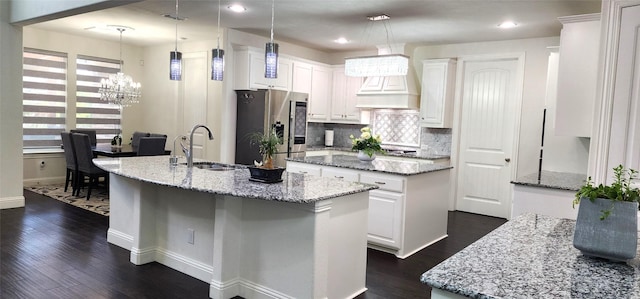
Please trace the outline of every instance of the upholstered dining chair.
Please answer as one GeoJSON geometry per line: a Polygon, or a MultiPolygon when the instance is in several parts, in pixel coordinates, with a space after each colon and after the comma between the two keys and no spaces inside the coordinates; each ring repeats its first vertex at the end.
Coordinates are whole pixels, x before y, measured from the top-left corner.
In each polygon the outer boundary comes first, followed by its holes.
{"type": "Polygon", "coordinates": [[[137,151],[137,156],[146,156],[163,155],[165,152],[166,137],[141,137],[139,141],[139,145],[137,151]]]}
{"type": "Polygon", "coordinates": [[[151,135],[147,132],[143,132],[135,131],[132,135],[132,140],[131,144],[134,149],[138,147],[140,138],[144,137],[148,137],[151,135]]]}
{"type": "Polygon", "coordinates": [[[76,133],[85,134],[89,136],[90,141],[90,145],[94,147],[97,145],[97,135],[96,130],[86,129],[74,129],[69,131],[72,133],[76,133]]]}
{"type": "Polygon", "coordinates": [[[108,186],[108,173],[94,165],[92,161],[93,157],[93,154],[90,142],[89,136],[85,134],[72,133],[71,135],[77,158],[77,163],[79,175],[78,180],[79,184],[76,190],[76,196],[79,196],[80,190],[83,186],[85,181],[85,177],[89,177],[86,200],[90,199],[91,192],[93,187],[98,185],[100,178],[104,177],[104,181],[108,186]]]}
{"type": "Polygon", "coordinates": [[[78,176],[77,159],[71,135],[73,133],[67,132],[61,132],[61,136],[63,145],[67,169],[66,173],[65,182],[64,192],[67,192],[69,183],[71,183],[72,189],[72,194],[76,194],[76,189],[78,186],[78,176]]]}

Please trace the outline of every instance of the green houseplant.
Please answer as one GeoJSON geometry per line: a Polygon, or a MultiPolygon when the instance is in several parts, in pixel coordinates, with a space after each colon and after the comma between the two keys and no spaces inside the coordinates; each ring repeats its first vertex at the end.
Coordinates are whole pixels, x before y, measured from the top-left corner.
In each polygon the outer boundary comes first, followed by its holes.
{"type": "Polygon", "coordinates": [[[362,160],[371,160],[375,159],[375,153],[384,153],[381,147],[381,137],[379,134],[375,135],[373,133],[369,127],[365,127],[361,129],[361,135],[357,138],[353,135],[349,135],[352,142],[352,151],[359,151],[359,155],[358,158],[362,160]],[[363,157],[363,155],[367,155],[363,157]]]}
{"type": "Polygon", "coordinates": [[[640,199],[640,189],[632,187],[631,182],[637,178],[638,171],[631,169],[626,169],[621,165],[614,168],[614,182],[609,185],[594,185],[590,178],[578,191],[573,202],[574,206],[579,203],[578,216],[576,222],[573,245],[585,255],[598,257],[616,261],[624,261],[635,257],[637,249],[637,232],[638,203],[640,199]]]}
{"type": "Polygon", "coordinates": [[[252,145],[258,145],[258,149],[263,158],[261,162],[254,161],[255,166],[249,166],[250,176],[250,180],[263,183],[274,183],[281,182],[282,173],[284,172],[285,168],[279,167],[274,167],[273,158],[278,152],[277,146],[284,143],[282,136],[278,135],[275,129],[273,129],[267,133],[254,133],[249,135],[252,145]]]}
{"type": "Polygon", "coordinates": [[[250,135],[251,144],[257,144],[259,152],[263,156],[262,167],[268,169],[274,169],[273,162],[274,155],[278,153],[278,144],[283,144],[283,138],[277,134],[276,130],[274,129],[267,133],[263,133],[257,132],[250,135]]]}

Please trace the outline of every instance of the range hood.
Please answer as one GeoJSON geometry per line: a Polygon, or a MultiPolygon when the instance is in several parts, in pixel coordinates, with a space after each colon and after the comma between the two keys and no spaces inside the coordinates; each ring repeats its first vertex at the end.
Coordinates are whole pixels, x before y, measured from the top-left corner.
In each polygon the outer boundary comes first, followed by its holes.
{"type": "MultiPolygon", "coordinates": [[[[410,65],[409,69],[406,76],[367,77],[357,94],[357,102],[356,107],[360,108],[393,109],[419,109],[419,94],[417,88],[417,82],[414,70],[410,65]]],[[[379,55],[390,54],[404,54],[404,44],[400,44],[390,49],[386,46],[383,47],[379,46],[379,55]]]]}

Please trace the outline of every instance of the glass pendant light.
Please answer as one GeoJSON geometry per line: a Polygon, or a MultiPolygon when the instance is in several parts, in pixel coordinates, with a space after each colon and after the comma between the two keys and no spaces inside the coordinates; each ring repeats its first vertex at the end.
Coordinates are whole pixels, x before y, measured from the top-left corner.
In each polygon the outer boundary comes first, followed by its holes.
{"type": "Polygon", "coordinates": [[[217,81],[223,81],[224,63],[224,50],[220,49],[220,14],[221,0],[218,0],[218,8],[217,31],[217,48],[212,50],[211,75],[211,79],[217,81]]]}
{"type": "Polygon", "coordinates": [[[272,0],[272,10],[271,27],[270,42],[266,43],[265,52],[265,78],[277,78],[278,58],[278,44],[273,42],[274,13],[275,1],[276,0],[272,0]]]}
{"type": "Polygon", "coordinates": [[[182,53],[177,51],[178,37],[178,23],[179,19],[178,10],[178,0],[176,0],[176,6],[175,23],[176,21],[175,28],[176,26],[175,33],[175,50],[170,53],[170,80],[181,80],[182,68],[182,63],[181,59],[182,53]]]}

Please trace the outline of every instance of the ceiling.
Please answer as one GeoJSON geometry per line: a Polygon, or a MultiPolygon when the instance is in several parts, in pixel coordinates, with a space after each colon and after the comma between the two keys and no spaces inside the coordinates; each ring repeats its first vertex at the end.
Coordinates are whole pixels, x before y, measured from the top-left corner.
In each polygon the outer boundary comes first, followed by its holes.
{"type": "MultiPolygon", "coordinates": [[[[274,28],[274,39],[293,43],[327,52],[350,51],[369,49],[388,43],[407,43],[417,45],[429,45],[504,40],[553,36],[559,36],[561,26],[556,17],[600,12],[601,1],[590,0],[421,0],[276,0],[275,5],[274,28]],[[370,22],[365,17],[384,13],[392,18],[385,23],[390,32],[387,37],[384,22],[370,22]],[[517,23],[517,27],[510,29],[501,29],[496,26],[504,20],[511,20],[517,23]],[[338,44],[333,41],[341,37],[348,39],[348,44],[338,44]]],[[[175,40],[176,21],[161,15],[166,14],[175,15],[176,2],[172,0],[147,0],[122,6],[30,25],[39,28],[95,38],[118,40],[118,32],[113,30],[88,30],[84,28],[118,25],[135,28],[124,32],[123,42],[142,46],[171,43],[175,40]]],[[[271,24],[271,0],[221,0],[221,27],[231,28],[268,37],[271,24]],[[232,13],[227,7],[233,3],[241,4],[247,8],[244,13],[232,13]]],[[[218,0],[179,0],[179,16],[188,18],[178,24],[178,37],[184,40],[215,40],[218,8],[218,0]]]]}

